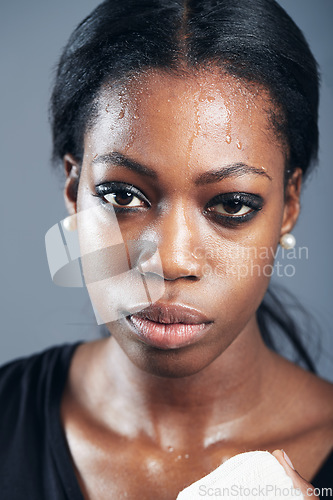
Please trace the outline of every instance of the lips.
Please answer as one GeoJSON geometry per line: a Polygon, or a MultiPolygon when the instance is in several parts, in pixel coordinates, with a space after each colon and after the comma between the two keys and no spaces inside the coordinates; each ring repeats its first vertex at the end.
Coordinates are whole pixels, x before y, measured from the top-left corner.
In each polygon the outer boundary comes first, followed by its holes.
{"type": "Polygon", "coordinates": [[[130,316],[128,320],[134,332],[141,340],[150,345],[162,349],[174,349],[189,345],[195,342],[203,336],[213,322],[208,319],[202,312],[184,305],[156,304],[130,316]]]}
{"type": "Polygon", "coordinates": [[[206,323],[210,322],[204,314],[197,310],[186,306],[176,305],[167,305],[155,304],[135,314],[137,316],[154,322],[166,324],[176,323],[189,324],[195,325],[196,324],[206,323]]]}

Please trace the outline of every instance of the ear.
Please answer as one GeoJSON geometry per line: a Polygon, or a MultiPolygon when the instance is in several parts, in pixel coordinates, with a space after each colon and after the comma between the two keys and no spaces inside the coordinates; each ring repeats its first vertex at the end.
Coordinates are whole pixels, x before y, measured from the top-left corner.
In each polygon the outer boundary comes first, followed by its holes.
{"type": "Polygon", "coordinates": [[[300,198],[302,179],[302,168],[296,168],[288,182],[286,187],[285,196],[285,205],[284,209],[282,225],[281,230],[281,236],[286,233],[291,232],[298,218],[300,211],[300,198]]]}
{"type": "Polygon", "coordinates": [[[77,195],[79,180],[79,174],[80,170],[78,162],[75,159],[71,154],[66,154],[63,159],[66,178],[64,189],[64,194],[65,204],[68,212],[71,216],[77,212],[77,195]]]}

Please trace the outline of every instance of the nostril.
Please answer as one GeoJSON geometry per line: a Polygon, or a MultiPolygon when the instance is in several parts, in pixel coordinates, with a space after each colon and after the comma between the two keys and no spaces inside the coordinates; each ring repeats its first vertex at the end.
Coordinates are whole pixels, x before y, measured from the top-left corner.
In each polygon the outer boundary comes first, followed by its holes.
{"type": "Polygon", "coordinates": [[[170,247],[166,248],[160,247],[160,254],[164,277],[167,281],[173,281],[181,278],[191,282],[200,279],[202,266],[200,262],[192,257],[190,251],[183,248],[179,249],[175,248],[170,251],[170,247]]]}

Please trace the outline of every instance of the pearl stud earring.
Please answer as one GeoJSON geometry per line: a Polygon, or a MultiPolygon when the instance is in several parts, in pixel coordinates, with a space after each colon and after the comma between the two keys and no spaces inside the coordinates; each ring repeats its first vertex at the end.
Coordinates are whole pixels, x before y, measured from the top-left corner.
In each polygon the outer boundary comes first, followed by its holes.
{"type": "Polygon", "coordinates": [[[70,231],[68,232],[75,231],[77,228],[77,219],[76,214],[74,214],[67,217],[63,220],[63,226],[65,230],[70,231]]]}
{"type": "Polygon", "coordinates": [[[296,244],[296,240],[294,236],[290,233],[285,233],[287,234],[282,235],[280,239],[280,244],[284,249],[289,250],[294,248],[296,244]]]}

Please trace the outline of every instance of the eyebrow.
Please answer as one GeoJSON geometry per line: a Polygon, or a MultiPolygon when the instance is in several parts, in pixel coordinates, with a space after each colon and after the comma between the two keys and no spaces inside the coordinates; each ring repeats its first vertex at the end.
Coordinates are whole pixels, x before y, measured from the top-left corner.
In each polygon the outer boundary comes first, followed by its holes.
{"type": "Polygon", "coordinates": [[[99,163],[107,164],[111,164],[124,167],[135,172],[150,178],[155,179],[159,178],[156,171],[129,158],[122,154],[118,152],[112,152],[105,155],[100,155],[93,159],[92,164],[101,164],[99,163]]]}
{"type": "Polygon", "coordinates": [[[264,176],[272,181],[271,177],[263,168],[259,168],[252,166],[246,164],[242,162],[230,164],[219,169],[211,171],[206,172],[200,175],[195,181],[196,185],[204,184],[208,184],[218,182],[226,178],[231,177],[239,177],[243,175],[252,174],[260,176],[264,176]]]}
{"type": "MultiPolygon", "coordinates": [[[[202,173],[195,179],[195,185],[209,184],[218,182],[229,177],[238,177],[249,174],[260,176],[264,176],[272,181],[271,176],[263,169],[248,165],[242,162],[235,163],[229,164],[218,169],[202,173]]],[[[100,155],[93,159],[92,164],[111,164],[124,167],[137,173],[156,180],[158,176],[157,172],[151,168],[127,157],[121,153],[117,152],[112,152],[105,155],[100,155]]]]}

